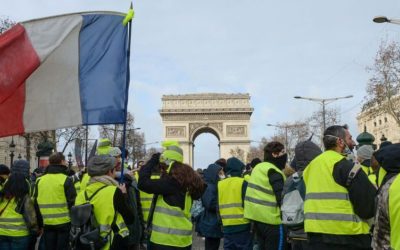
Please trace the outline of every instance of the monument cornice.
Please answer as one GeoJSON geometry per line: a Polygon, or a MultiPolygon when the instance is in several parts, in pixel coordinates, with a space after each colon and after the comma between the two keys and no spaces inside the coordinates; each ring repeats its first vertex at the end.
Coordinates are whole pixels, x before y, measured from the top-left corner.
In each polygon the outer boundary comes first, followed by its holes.
{"type": "Polygon", "coordinates": [[[164,114],[169,114],[167,113],[176,114],[176,113],[183,114],[202,113],[208,113],[206,114],[213,113],[250,113],[250,114],[255,110],[252,108],[225,108],[205,109],[202,108],[198,109],[160,109],[159,111],[161,115],[164,114]]]}
{"type": "Polygon", "coordinates": [[[206,100],[225,99],[250,99],[250,95],[247,93],[243,94],[243,93],[230,94],[216,93],[201,93],[197,94],[193,94],[173,95],[163,95],[162,98],[163,102],[165,100],[206,100]]]}

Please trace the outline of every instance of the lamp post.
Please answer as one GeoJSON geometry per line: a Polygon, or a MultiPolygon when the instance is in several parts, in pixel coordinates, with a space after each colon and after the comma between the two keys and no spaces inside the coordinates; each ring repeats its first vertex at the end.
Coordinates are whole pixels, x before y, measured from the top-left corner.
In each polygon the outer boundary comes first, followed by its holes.
{"type": "Polygon", "coordinates": [[[14,165],[13,164],[13,161],[15,149],[16,146],[14,142],[14,141],[12,136],[12,140],[10,144],[9,145],[10,153],[10,157],[11,161],[10,166],[14,165]]]}
{"type": "Polygon", "coordinates": [[[377,16],[373,18],[373,22],[378,23],[391,23],[400,25],[400,19],[390,19],[385,16],[377,16]]]}
{"type": "Polygon", "coordinates": [[[70,151],[67,156],[68,158],[68,164],[69,170],[71,168],[72,164],[72,154],[70,151]]]}
{"type": "Polygon", "coordinates": [[[342,97],[326,98],[314,98],[298,96],[294,96],[295,99],[302,99],[317,102],[321,104],[322,106],[323,128],[322,135],[326,128],[326,112],[325,105],[326,105],[335,101],[342,99],[352,98],[353,96],[354,95],[349,95],[347,96],[342,97]]]}
{"type": "Polygon", "coordinates": [[[19,153],[17,158],[20,160],[21,158],[22,160],[22,157],[20,153],[19,153]]]}

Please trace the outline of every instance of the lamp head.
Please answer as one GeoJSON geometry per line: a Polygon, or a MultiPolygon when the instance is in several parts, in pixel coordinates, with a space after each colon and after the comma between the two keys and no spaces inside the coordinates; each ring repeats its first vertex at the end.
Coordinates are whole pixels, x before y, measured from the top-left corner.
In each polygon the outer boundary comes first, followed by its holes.
{"type": "Polygon", "coordinates": [[[385,16],[377,16],[373,18],[373,22],[377,23],[381,23],[390,22],[390,20],[385,16]]]}

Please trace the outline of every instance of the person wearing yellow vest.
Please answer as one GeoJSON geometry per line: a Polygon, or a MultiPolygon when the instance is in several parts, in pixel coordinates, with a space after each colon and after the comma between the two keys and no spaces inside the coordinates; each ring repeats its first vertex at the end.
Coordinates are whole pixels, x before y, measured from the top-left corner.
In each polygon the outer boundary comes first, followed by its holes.
{"type": "Polygon", "coordinates": [[[253,170],[248,184],[244,203],[245,207],[244,212],[244,217],[254,222],[256,236],[260,249],[275,250],[280,250],[285,249],[286,241],[286,236],[281,221],[280,208],[282,200],[282,192],[285,180],[285,176],[282,171],[285,167],[287,162],[287,155],[283,144],[275,141],[267,144],[264,149],[264,162],[257,164],[253,170]]]}
{"type": "Polygon", "coordinates": [[[49,164],[44,175],[36,179],[34,195],[35,205],[38,206],[40,212],[39,219],[44,224],[44,233],[42,237],[46,249],[55,249],[59,250],[68,248],[70,224],[70,217],[69,215],[70,209],[74,204],[76,196],[76,191],[72,179],[67,176],[67,163],[64,156],[60,151],[49,156],[49,164]]]}
{"type": "Polygon", "coordinates": [[[371,244],[370,227],[366,221],[370,219],[374,216],[375,201],[376,190],[359,164],[355,164],[345,158],[346,141],[351,137],[350,132],[337,124],[326,129],[323,136],[323,140],[325,151],[309,163],[304,172],[303,176],[306,188],[306,195],[304,207],[305,223],[304,221],[305,231],[308,235],[310,249],[338,249],[349,250],[370,249],[371,244]]]}
{"type": "Polygon", "coordinates": [[[375,222],[372,245],[373,249],[400,249],[400,170],[400,144],[396,143],[388,146],[381,150],[380,155],[382,162],[382,168],[387,170],[387,181],[380,187],[380,191],[377,198],[377,210],[375,218],[375,222]]]}
{"type": "Polygon", "coordinates": [[[25,181],[29,178],[29,162],[22,160],[16,160],[11,167],[11,174],[4,185],[4,189],[0,193],[0,249],[4,250],[23,249],[30,249],[30,242],[38,236],[40,232],[37,220],[36,213],[33,201],[30,196],[29,191],[30,189],[29,182],[25,181]]]}
{"type": "Polygon", "coordinates": [[[96,193],[90,200],[90,202],[93,206],[94,215],[98,224],[99,224],[100,236],[104,238],[107,243],[102,249],[127,249],[127,247],[124,243],[124,238],[130,234],[126,224],[132,224],[134,220],[133,212],[127,203],[128,199],[125,184],[119,184],[115,179],[115,173],[116,159],[108,155],[96,155],[89,160],[88,165],[88,175],[90,176],[90,180],[86,188],[79,193],[76,199],[76,206],[86,202],[85,193],[89,197],[96,193]]]}
{"type": "Polygon", "coordinates": [[[370,145],[364,145],[357,149],[357,160],[361,165],[362,169],[367,175],[370,181],[375,185],[376,185],[376,174],[373,169],[372,166],[372,158],[374,151],[373,147],[370,145]]]}
{"type": "Polygon", "coordinates": [[[148,162],[143,166],[139,172],[139,180],[138,189],[150,194],[154,194],[154,209],[150,211],[148,222],[149,228],[147,229],[150,234],[147,247],[152,250],[173,249],[191,249],[192,241],[192,225],[190,211],[192,204],[192,200],[198,200],[204,191],[205,184],[189,165],[183,164],[183,152],[177,141],[167,141],[162,143],[164,150],[162,154],[158,153],[154,154],[148,162]],[[158,172],[161,167],[162,171],[160,179],[151,179],[152,172],[158,172]]]}
{"type": "Polygon", "coordinates": [[[102,138],[98,140],[100,141],[99,142],[97,148],[97,155],[109,155],[109,152],[112,147],[111,141],[107,138],[102,138]]]}
{"type": "Polygon", "coordinates": [[[241,177],[243,170],[245,167],[244,163],[234,157],[227,159],[225,170],[226,178],[219,181],[217,186],[218,202],[217,212],[222,220],[224,240],[224,249],[252,249],[253,246],[250,221],[244,217],[244,209],[243,204],[246,192],[247,182],[241,177]]]}

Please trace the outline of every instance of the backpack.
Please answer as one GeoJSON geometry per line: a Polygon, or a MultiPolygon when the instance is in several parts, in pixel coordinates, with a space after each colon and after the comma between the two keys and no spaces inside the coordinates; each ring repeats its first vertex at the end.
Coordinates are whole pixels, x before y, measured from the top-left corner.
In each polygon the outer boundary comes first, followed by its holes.
{"type": "Polygon", "coordinates": [[[84,193],[86,202],[80,205],[76,205],[71,207],[71,211],[70,215],[71,219],[70,240],[69,241],[71,250],[78,249],[99,249],[103,247],[108,242],[108,238],[109,234],[104,238],[100,236],[100,231],[99,226],[96,219],[94,215],[94,209],[92,204],[90,204],[90,201],[96,194],[107,186],[103,186],[97,190],[89,197],[88,197],[85,189],[84,193]]]}
{"type": "Polygon", "coordinates": [[[305,189],[305,184],[303,179],[302,172],[296,172],[291,178],[287,180],[284,186],[282,204],[281,208],[282,220],[282,224],[286,225],[289,228],[295,229],[298,228],[302,228],[304,224],[304,211],[305,189]]]}

